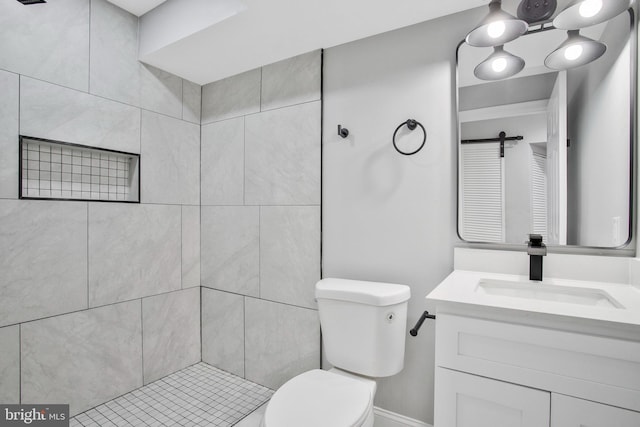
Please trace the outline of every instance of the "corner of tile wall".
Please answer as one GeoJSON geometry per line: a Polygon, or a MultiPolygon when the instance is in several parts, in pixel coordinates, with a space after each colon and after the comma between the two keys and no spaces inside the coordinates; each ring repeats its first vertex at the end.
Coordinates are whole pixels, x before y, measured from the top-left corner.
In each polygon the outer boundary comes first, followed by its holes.
{"type": "Polygon", "coordinates": [[[244,322],[245,296],[202,287],[202,361],[239,376],[245,377],[245,326],[244,322]]]}
{"type": "Polygon", "coordinates": [[[200,315],[200,288],[192,288],[174,292],[143,298],[142,303],[142,328],[144,383],[147,384],[200,361],[201,357],[200,326],[201,322],[200,315]]]}
{"type": "Polygon", "coordinates": [[[200,200],[200,175],[198,166],[200,162],[200,126],[196,124],[149,111],[143,109],[141,123],[141,202],[145,203],[197,205],[200,200]]]}
{"type": "Polygon", "coordinates": [[[319,322],[314,297],[314,285],[320,277],[320,253],[321,51],[315,51],[205,85],[202,91],[201,193],[202,335],[202,357],[205,362],[275,389],[294,375],[319,366],[320,356],[319,322]]]}
{"type": "Polygon", "coordinates": [[[259,112],[260,106],[261,69],[259,68],[204,85],[202,92],[202,125],[259,112]]]}
{"type": "MultiPolygon", "coordinates": [[[[0,11],[0,159],[0,210],[4,276],[0,284],[0,396],[0,402],[20,402],[18,377],[22,375],[23,401],[46,401],[72,404],[72,412],[83,410],[142,385],[142,306],[174,309],[175,325],[147,338],[147,379],[201,360],[200,333],[200,118],[202,87],[137,61],[138,18],[104,0],[69,0],[47,3],[46,7],[25,7],[17,2],[3,2],[0,11]],[[142,153],[141,164],[143,188],[141,204],[18,200],[18,138],[19,134],[127,152],[142,153]],[[162,349],[174,334],[183,345],[171,360],[154,358],[154,349],[162,349]],[[191,334],[176,333],[177,326],[186,324],[191,334]],[[189,304],[172,303],[189,299],[189,304]]],[[[153,315],[147,310],[147,330],[153,331],[153,315]]]]}

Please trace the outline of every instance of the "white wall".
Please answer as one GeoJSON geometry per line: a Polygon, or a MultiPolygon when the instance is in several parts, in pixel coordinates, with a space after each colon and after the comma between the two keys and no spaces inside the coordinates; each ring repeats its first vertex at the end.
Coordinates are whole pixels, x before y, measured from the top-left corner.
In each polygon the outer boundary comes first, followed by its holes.
{"type": "Polygon", "coordinates": [[[631,90],[629,78],[630,56],[630,44],[625,42],[628,32],[628,16],[623,14],[607,25],[602,39],[609,47],[607,53],[597,61],[589,65],[589,75],[582,75],[580,69],[569,75],[569,82],[578,81],[570,91],[574,93],[569,108],[569,136],[571,143],[569,150],[569,243],[585,246],[617,246],[626,242],[628,234],[629,186],[617,183],[628,183],[629,165],[628,161],[630,132],[629,119],[629,94],[631,90]],[[615,218],[620,218],[618,232],[613,231],[615,218]]]}
{"type": "MultiPolygon", "coordinates": [[[[481,18],[482,9],[436,20],[325,50],[324,81],[323,158],[323,276],[395,282],[411,285],[412,297],[409,306],[408,330],[425,309],[424,296],[453,270],[453,245],[456,241],[456,175],[455,51],[470,25],[481,18]],[[419,154],[408,157],[398,154],[393,147],[391,137],[396,127],[408,118],[415,118],[424,125],[428,134],[427,144],[419,154]],[[339,123],[351,131],[347,139],[340,138],[335,131],[339,123]]],[[[375,405],[431,424],[433,419],[434,328],[432,322],[427,322],[416,339],[407,335],[405,369],[401,374],[380,381],[375,405]]]]}

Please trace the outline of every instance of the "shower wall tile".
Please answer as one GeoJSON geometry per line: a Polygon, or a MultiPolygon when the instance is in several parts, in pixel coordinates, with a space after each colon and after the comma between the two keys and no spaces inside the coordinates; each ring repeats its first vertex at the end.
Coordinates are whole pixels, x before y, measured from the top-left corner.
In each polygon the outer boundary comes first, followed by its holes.
{"type": "Polygon", "coordinates": [[[0,328],[0,401],[4,404],[18,404],[20,397],[20,373],[19,369],[20,359],[20,340],[19,325],[0,328]]]}
{"type": "Polygon", "coordinates": [[[200,196],[199,176],[200,152],[200,126],[159,114],[142,110],[141,158],[141,199],[143,203],[190,204],[199,204],[200,196]]]}
{"type": "Polygon", "coordinates": [[[220,207],[202,207],[202,243],[201,263],[202,285],[208,287],[246,295],[258,296],[259,290],[259,208],[250,206],[222,206],[220,207]]]}
{"type": "Polygon", "coordinates": [[[183,97],[182,88],[182,79],[174,75],[146,64],[142,64],[140,68],[141,76],[141,102],[142,108],[152,111],[170,116],[178,119],[182,119],[182,101],[183,97]]]}
{"type": "Polygon", "coordinates": [[[90,93],[136,106],[140,106],[140,64],[138,60],[138,21],[137,17],[118,7],[104,0],[91,0],[90,93]]]}
{"type": "Polygon", "coordinates": [[[0,98],[0,198],[18,198],[18,149],[19,105],[19,76],[16,74],[0,71],[0,92],[2,95],[0,98]]]}
{"type": "Polygon", "coordinates": [[[304,205],[320,203],[320,128],[321,104],[319,101],[265,112],[246,117],[245,147],[246,151],[245,182],[245,203],[250,204],[273,205],[304,205]]]}
{"type": "Polygon", "coordinates": [[[182,80],[183,84],[183,96],[182,103],[183,101],[182,119],[193,123],[200,124],[201,118],[202,86],[199,85],[186,80],[182,80]]]}
{"type": "Polygon", "coordinates": [[[181,207],[162,205],[139,205],[107,203],[91,203],[89,207],[89,306],[94,307],[181,289],[181,207]]]}
{"type": "Polygon", "coordinates": [[[141,301],[132,301],[41,320],[22,325],[21,341],[22,397],[22,403],[69,403],[72,416],[127,392],[142,385],[142,367],[141,301]]]}
{"type": "Polygon", "coordinates": [[[200,327],[200,288],[194,288],[151,297],[142,299],[143,349],[144,383],[147,384],[163,377],[178,370],[199,362],[201,358],[200,327]]]}
{"type": "Polygon", "coordinates": [[[204,124],[245,115],[258,112],[260,111],[260,101],[261,69],[256,69],[215,82],[208,84],[203,87],[202,112],[202,123],[204,124]]]}
{"type": "Polygon", "coordinates": [[[244,296],[202,288],[202,360],[225,371],[244,377],[244,296]]]}
{"type": "Polygon", "coordinates": [[[202,126],[201,176],[202,194],[202,205],[243,205],[244,198],[244,117],[235,118],[202,126]]]}
{"type": "Polygon", "coordinates": [[[196,287],[200,287],[200,206],[182,206],[182,288],[196,287]]]}
{"type": "Polygon", "coordinates": [[[2,200],[0,204],[0,292],[0,326],[12,324],[87,308],[87,204],[82,202],[67,203],[63,202],[2,200]]]}
{"type": "Polygon", "coordinates": [[[271,388],[276,389],[289,379],[305,371],[319,367],[320,353],[320,331],[318,315],[316,311],[252,298],[246,298],[245,304],[245,322],[246,326],[245,351],[246,356],[245,375],[247,379],[271,388]]]}
{"type": "Polygon", "coordinates": [[[140,153],[140,109],[124,104],[21,76],[20,134],[26,135],[134,153],[140,153]]]}
{"type": "Polygon", "coordinates": [[[315,300],[315,284],[320,278],[320,206],[296,207],[262,207],[260,219],[260,298],[282,302],[298,306],[313,308],[317,307],[315,300]]]}
{"type": "Polygon", "coordinates": [[[0,68],[78,90],[88,91],[89,75],[89,2],[85,0],[64,0],[26,7],[18,2],[10,1],[3,2],[0,17],[0,68]]]}
{"type": "Polygon", "coordinates": [[[262,67],[261,111],[313,101],[320,100],[321,96],[321,51],[317,50],[269,65],[262,67]]]}

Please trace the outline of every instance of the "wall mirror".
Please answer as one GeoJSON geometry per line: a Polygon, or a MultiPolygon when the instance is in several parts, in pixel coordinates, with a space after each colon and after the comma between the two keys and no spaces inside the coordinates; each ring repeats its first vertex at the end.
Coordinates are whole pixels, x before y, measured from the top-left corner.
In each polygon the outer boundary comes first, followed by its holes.
{"type": "Polygon", "coordinates": [[[636,33],[633,13],[630,9],[607,22],[580,30],[580,34],[606,44],[607,50],[602,56],[589,64],[561,71],[548,68],[543,64],[547,55],[567,39],[567,32],[554,28],[550,23],[531,26],[526,34],[505,45],[504,49],[526,61],[523,70],[510,78],[499,80],[480,80],[473,69],[495,51],[490,47],[474,47],[462,42],[458,49],[458,117],[459,121],[458,168],[458,234],[464,241],[523,245],[531,233],[542,234],[547,245],[601,248],[624,248],[631,241],[636,75],[636,33]]]}

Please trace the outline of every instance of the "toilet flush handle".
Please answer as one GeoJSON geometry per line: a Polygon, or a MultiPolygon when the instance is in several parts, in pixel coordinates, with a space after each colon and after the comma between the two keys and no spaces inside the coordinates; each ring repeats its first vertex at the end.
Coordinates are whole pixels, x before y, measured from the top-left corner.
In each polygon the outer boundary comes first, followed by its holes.
{"type": "Polygon", "coordinates": [[[436,319],[436,316],[431,314],[427,311],[424,311],[424,312],[419,319],[413,329],[410,330],[410,335],[414,337],[418,335],[418,332],[424,322],[426,318],[432,319],[436,319]]]}

